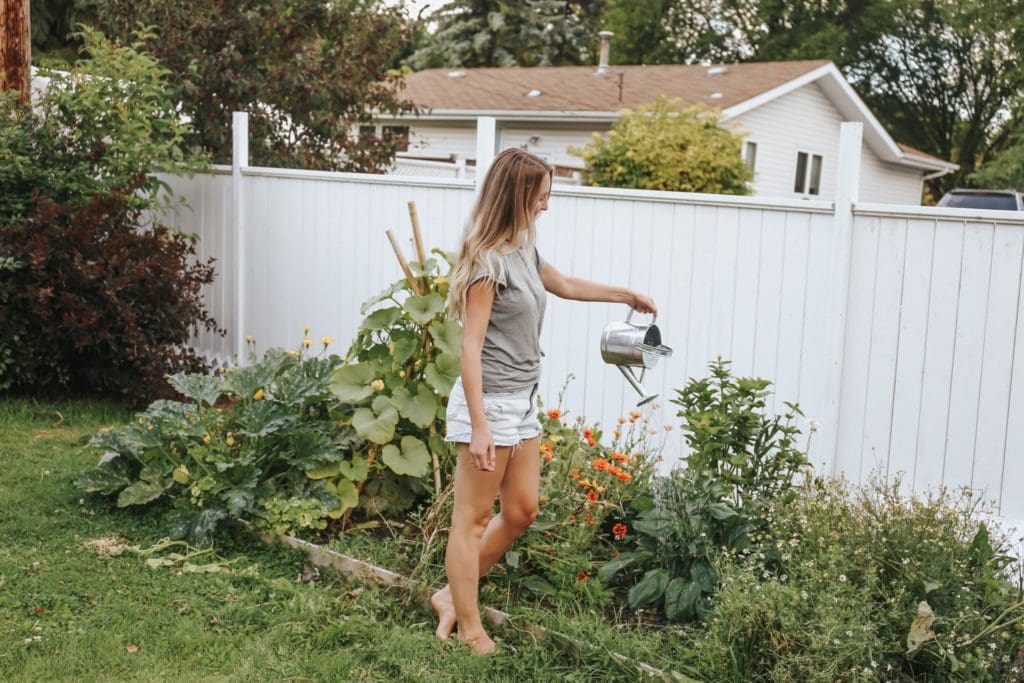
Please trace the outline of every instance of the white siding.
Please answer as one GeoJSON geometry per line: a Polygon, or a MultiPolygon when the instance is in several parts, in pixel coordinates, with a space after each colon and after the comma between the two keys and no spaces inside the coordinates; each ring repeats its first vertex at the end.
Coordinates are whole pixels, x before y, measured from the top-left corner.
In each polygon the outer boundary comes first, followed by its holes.
{"type": "Polygon", "coordinates": [[[921,201],[923,178],[923,171],[897,166],[883,162],[866,146],[862,152],[860,200],[879,203],[919,205],[921,201]]]}
{"type": "Polygon", "coordinates": [[[748,139],[758,143],[757,159],[753,187],[758,196],[801,197],[793,191],[797,157],[799,150],[823,156],[820,198],[831,198],[835,196],[839,132],[842,119],[838,111],[817,85],[809,84],[729,121],[726,125],[733,126],[737,132],[746,132],[748,139]]]}
{"type": "MultiPolygon", "coordinates": [[[[515,126],[510,125],[500,128],[498,146],[502,149],[513,147],[523,147],[536,154],[543,156],[552,164],[577,168],[583,168],[583,163],[580,158],[569,153],[569,147],[581,148],[591,141],[597,127],[593,125],[581,127],[557,127],[525,126],[520,124],[515,126]],[[531,138],[538,138],[537,142],[531,142],[531,138]]],[[[606,126],[600,130],[606,130],[610,127],[606,126]]]]}
{"type": "Polygon", "coordinates": [[[466,124],[460,125],[455,123],[437,124],[426,124],[415,122],[410,125],[410,138],[409,153],[426,152],[432,155],[440,156],[447,155],[457,155],[463,158],[472,159],[476,157],[476,129],[474,124],[466,124]]]}

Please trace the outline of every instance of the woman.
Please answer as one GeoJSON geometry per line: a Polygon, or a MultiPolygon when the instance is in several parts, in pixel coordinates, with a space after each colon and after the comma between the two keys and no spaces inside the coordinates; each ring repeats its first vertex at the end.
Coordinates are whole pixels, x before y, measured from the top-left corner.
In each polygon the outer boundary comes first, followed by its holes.
{"type": "Polygon", "coordinates": [[[633,291],[565,276],[543,261],[535,247],[535,217],[547,209],[552,180],[552,166],[522,149],[507,149],[495,158],[464,234],[460,255],[450,278],[450,310],[463,320],[461,376],[452,390],[447,410],[447,441],[457,443],[458,453],[454,487],[454,505],[446,556],[448,585],[433,595],[430,602],[438,615],[437,637],[446,639],[458,623],[458,637],[477,654],[492,653],[496,645],[484,630],[478,607],[478,581],[536,518],[540,472],[539,439],[541,428],[536,416],[535,399],[540,372],[540,334],[545,305],[545,291],[568,300],[622,302],[642,312],[657,312],[650,297],[633,291]],[[500,513],[492,517],[495,495],[500,496],[500,513]]]}

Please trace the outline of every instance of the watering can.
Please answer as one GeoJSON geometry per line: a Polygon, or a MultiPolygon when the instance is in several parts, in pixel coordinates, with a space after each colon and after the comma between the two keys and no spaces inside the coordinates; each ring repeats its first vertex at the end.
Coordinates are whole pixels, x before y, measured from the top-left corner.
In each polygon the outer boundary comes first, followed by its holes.
{"type": "Polygon", "coordinates": [[[656,398],[658,394],[649,394],[642,384],[646,370],[654,368],[660,358],[672,356],[672,349],[662,344],[660,329],[654,324],[658,316],[654,315],[650,325],[641,325],[631,322],[635,311],[632,307],[624,322],[614,322],[607,325],[602,334],[601,343],[601,353],[603,361],[617,367],[632,387],[640,394],[641,398],[637,405],[643,405],[656,398]],[[638,379],[634,374],[633,367],[642,368],[638,379]]]}

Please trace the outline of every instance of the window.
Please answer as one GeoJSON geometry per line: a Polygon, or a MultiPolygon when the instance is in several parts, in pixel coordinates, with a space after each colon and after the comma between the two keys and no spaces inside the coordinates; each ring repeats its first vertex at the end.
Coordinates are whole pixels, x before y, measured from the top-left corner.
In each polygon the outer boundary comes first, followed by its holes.
{"type": "Polygon", "coordinates": [[[407,151],[409,144],[409,126],[383,126],[382,132],[383,139],[387,142],[395,142],[398,151],[407,151]]]}
{"type": "Polygon", "coordinates": [[[743,160],[752,172],[756,172],[757,147],[757,143],[752,141],[745,141],[743,149],[743,160]]]}
{"type": "Polygon", "coordinates": [[[376,133],[376,126],[372,125],[360,125],[359,128],[359,136],[361,140],[369,139],[375,137],[376,133]]]}
{"type": "Polygon", "coordinates": [[[801,194],[814,195],[819,195],[823,156],[806,152],[798,152],[794,188],[794,192],[801,194]]]}

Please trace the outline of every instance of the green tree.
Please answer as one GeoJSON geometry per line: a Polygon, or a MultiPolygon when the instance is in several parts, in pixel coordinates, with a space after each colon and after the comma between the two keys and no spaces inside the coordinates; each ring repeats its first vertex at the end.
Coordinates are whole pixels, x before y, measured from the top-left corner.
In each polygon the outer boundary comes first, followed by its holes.
{"type": "Polygon", "coordinates": [[[424,43],[407,62],[415,69],[435,67],[494,67],[580,64],[593,62],[598,39],[599,22],[606,0],[574,2],[563,0],[528,0],[517,2],[506,0],[451,0],[429,15],[426,20],[437,25],[435,32],[424,36],[424,43]]]}
{"type": "Polygon", "coordinates": [[[388,7],[380,0],[333,0],[318,3],[301,0],[196,0],[186,3],[163,0],[90,0],[87,9],[108,32],[120,38],[137,25],[158,27],[159,37],[147,46],[173,74],[174,96],[182,103],[182,113],[190,117],[196,132],[188,142],[212,153],[216,162],[230,159],[232,110],[250,112],[251,159],[257,164],[354,171],[375,171],[389,165],[401,141],[354,134],[360,122],[370,122],[374,113],[395,114],[410,111],[412,106],[400,100],[401,74],[391,69],[394,57],[411,38],[402,8],[388,7]]]}
{"type": "Polygon", "coordinates": [[[585,181],[595,186],[746,195],[750,193],[747,183],[752,179],[751,171],[740,156],[741,136],[719,126],[721,113],[698,106],[682,109],[678,101],[662,97],[652,104],[624,113],[606,137],[595,134],[594,140],[582,149],[572,149],[586,164],[585,181]]]}
{"type": "Polygon", "coordinates": [[[974,172],[969,179],[974,186],[998,189],[1016,189],[1024,192],[1024,133],[1020,133],[1013,138],[1013,144],[998,154],[989,162],[983,165],[974,172]]]}

